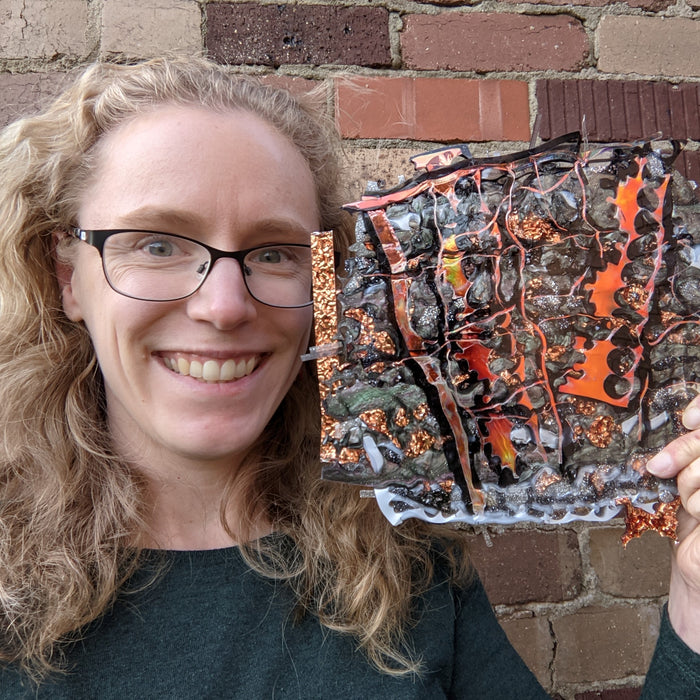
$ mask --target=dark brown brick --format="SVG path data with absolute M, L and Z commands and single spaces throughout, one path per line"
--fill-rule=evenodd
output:
M 206 5 L 207 31 L 206 45 L 210 55 L 217 61 L 235 64 L 279 65 L 284 64 L 340 64 L 379 67 L 391 64 L 388 20 L 389 14 L 384 8 L 360 7 L 344 7 L 332 5 L 258 5 L 254 3 L 211 3 Z
M 68 74 L 62 73 L 46 73 L 10 74 L 0 73 L 0 127 L 18 118 L 37 112 L 49 103 L 69 82 Z
M 578 693 L 574 696 L 575 700 L 639 700 L 641 693 L 641 688 L 627 687 L 598 691 L 587 691 L 582 693 Z
M 679 158 L 675 161 L 674 165 L 686 178 L 695 182 L 699 186 L 695 193 L 700 201 L 700 151 L 685 151 L 680 154 Z
M 492 536 L 492 546 L 488 547 L 482 537 L 475 537 L 471 548 L 472 560 L 481 577 L 491 602 L 495 604 L 515 604 L 533 601 L 544 602 L 562 601 L 576 597 L 580 591 L 582 578 L 580 554 L 576 535 L 572 530 L 562 529 L 555 531 L 520 530 Z
M 593 142 L 625 141 L 656 136 L 659 131 L 666 138 L 700 139 L 700 85 L 696 83 L 674 85 L 664 82 L 637 81 L 559 80 L 538 80 L 536 86 L 539 126 L 538 130 L 540 138 L 547 139 L 572 131 L 582 130 Z
M 551 685 L 551 666 L 554 656 L 554 640 L 550 631 L 549 622 L 546 618 L 533 616 L 501 621 L 502 626 L 510 642 L 541 684 L 546 688 Z
M 438 15 L 410 15 L 405 18 L 401 41 L 405 67 L 423 70 L 439 69 L 487 71 L 494 70 L 577 70 L 582 67 L 589 52 L 588 38 L 580 21 L 565 15 L 536 16 L 511 13 L 445 13 Z
M 648 668 L 658 634 L 660 615 L 658 608 L 651 605 L 639 605 L 632 607 L 585 608 L 552 620 L 552 628 L 556 637 L 555 676 L 560 683 L 578 683 L 585 684 L 604 679 L 621 679 L 635 675 L 643 675 Z
M 599 587 L 603 592 L 622 597 L 650 597 L 666 595 L 668 591 L 671 557 L 671 541 L 654 533 L 648 533 L 629 542 L 625 548 L 621 543 L 621 537 L 625 530 L 624 526 L 610 527 L 592 527 L 589 532 L 591 563 L 598 577 Z

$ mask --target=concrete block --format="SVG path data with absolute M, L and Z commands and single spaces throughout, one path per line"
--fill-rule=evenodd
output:
M 636 73 L 642 75 L 700 77 L 700 22 L 694 19 L 635 16 L 616 16 L 606 15 L 601 19 L 597 32 L 599 50 L 598 67 L 602 72 L 617 73 Z
M 105 0 L 102 13 L 101 40 L 101 51 L 102 55 L 119 54 L 134 57 L 149 57 L 169 52 L 200 53 L 203 47 L 200 5 L 194 0 Z
M 63 55 L 81 56 L 88 52 L 86 35 L 88 12 L 88 0 L 4 0 L 0 6 L 0 58 L 20 59 L 25 58 L 37 58 L 48 59 Z

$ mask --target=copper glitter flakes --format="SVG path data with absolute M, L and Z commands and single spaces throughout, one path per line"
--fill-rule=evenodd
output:
M 626 530 L 621 539 L 624 546 L 634 538 L 641 536 L 646 530 L 652 530 L 675 541 L 677 537 L 677 513 L 680 506 L 680 497 L 676 497 L 672 502 L 655 504 L 653 513 L 638 507 L 633 506 L 628 499 L 620 499 L 620 503 L 624 506 Z

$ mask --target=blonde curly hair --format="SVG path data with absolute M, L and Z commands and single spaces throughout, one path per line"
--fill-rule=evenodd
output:
M 307 161 L 314 176 L 323 229 L 334 229 L 341 249 L 350 243 L 351 223 L 341 210 L 339 144 L 332 125 L 315 106 L 317 99 L 295 99 L 289 94 L 202 58 L 155 59 L 135 65 L 94 64 L 43 113 L 14 122 L 0 134 L 0 440 L 0 661 L 16 664 L 37 680 L 61 666 L 63 645 L 76 631 L 102 614 L 140 563 L 139 536 L 145 526 L 146 486 L 140 474 L 113 452 L 106 424 L 103 381 L 85 325 L 71 322 L 62 310 L 53 260 L 52 234 L 74 224 L 80 195 L 94 173 L 96 145 L 102 136 L 126 120 L 162 104 L 202 105 L 213 110 L 246 110 L 266 120 L 294 143 Z M 275 538 L 264 538 L 241 547 L 252 568 L 288 583 L 296 591 L 300 612 L 314 614 L 329 628 L 354 635 L 372 663 L 386 673 L 401 674 L 420 671 L 420 659 L 407 654 L 404 644 L 413 597 L 431 584 L 435 537 L 456 581 L 467 582 L 469 573 L 464 541 L 458 533 L 413 521 L 393 529 L 369 499 L 359 499 L 355 488 L 320 481 L 318 397 L 313 369 L 307 364 L 224 494 L 243 493 L 248 507 L 236 523 L 226 521 L 224 497 L 220 514 L 225 527 L 239 536 L 262 516 L 295 541 L 294 556 L 278 551 Z

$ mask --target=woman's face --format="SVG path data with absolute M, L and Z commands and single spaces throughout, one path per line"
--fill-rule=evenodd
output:
M 105 281 L 97 248 L 76 242 L 72 274 L 64 280 L 63 297 L 65 311 L 72 320 L 84 322 L 91 336 L 104 379 L 110 428 L 122 455 L 148 468 L 175 458 L 230 465 L 240 458 L 261 433 L 301 369 L 300 358 L 308 343 L 312 313 L 310 307 L 295 309 L 272 308 L 255 301 L 246 290 L 238 263 L 232 259 L 218 259 L 202 287 L 193 296 L 174 302 L 150 302 L 131 299 L 114 292 Z M 294 145 L 263 120 L 242 111 L 218 113 L 197 107 L 162 106 L 117 128 L 102 139 L 95 179 L 85 192 L 79 212 L 79 227 L 86 229 L 136 228 L 180 234 L 228 251 L 275 243 L 309 243 L 309 233 L 320 226 L 314 183 L 308 165 Z M 240 379 L 208 382 L 189 375 L 198 365 L 221 366 L 234 360 Z

